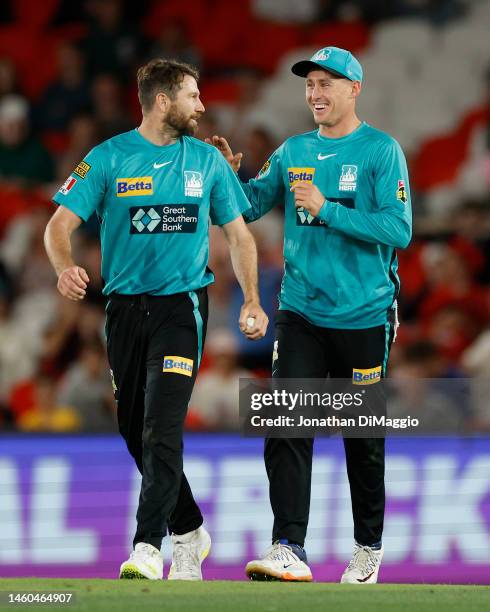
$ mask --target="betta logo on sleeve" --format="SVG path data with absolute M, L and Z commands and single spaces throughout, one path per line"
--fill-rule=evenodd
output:
M 291 188 L 299 182 L 313 183 L 313 179 L 315 174 L 315 168 L 309 167 L 292 167 L 288 169 L 288 181 Z
M 165 356 L 163 362 L 163 373 L 169 373 L 171 372 L 191 377 L 193 372 L 193 360 L 191 359 L 178 356 Z

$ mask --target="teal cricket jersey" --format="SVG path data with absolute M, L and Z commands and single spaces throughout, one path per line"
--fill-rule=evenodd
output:
M 158 146 L 148 141 L 136 129 L 112 138 L 95 147 L 78 166 L 53 198 L 56 203 L 69 209 L 85 221 L 96 211 L 101 223 L 102 275 L 105 282 L 103 293 L 168 295 L 198 289 L 213 282 L 214 276 L 207 266 L 209 247 L 208 235 L 209 219 L 215 225 L 223 225 L 237 218 L 250 207 L 237 178 L 220 153 L 212 146 L 191 137 L 183 136 L 172 145 Z
M 292 137 L 285 141 L 266 162 L 256 178 L 241 184 L 253 208 L 244 215 L 247 223 L 259 218 L 282 201 L 285 206 L 284 251 L 285 267 L 280 296 L 280 310 L 293 310 L 315 325 L 332 328 L 353 329 L 373 327 L 386 323 L 389 309 L 393 307 L 399 287 L 395 249 L 407 247 L 411 236 L 411 205 L 407 166 L 402 150 L 392 137 L 364 123 L 348 136 L 335 139 L 321 136 L 318 130 Z M 296 209 L 290 187 L 299 181 L 313 182 L 327 199 L 316 218 L 303 209 Z

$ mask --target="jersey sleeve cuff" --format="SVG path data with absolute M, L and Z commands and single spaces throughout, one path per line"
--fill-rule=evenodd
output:
M 213 225 L 222 226 L 238 218 L 244 214 L 251 211 L 251 207 L 250 204 L 246 205 L 242 204 L 227 214 L 222 216 L 211 215 L 211 221 Z
M 334 211 L 335 204 L 325 199 L 325 200 L 317 216 L 321 220 L 325 222 L 328 226 L 329 221 L 330 221 Z
M 90 217 L 92 213 L 87 214 L 87 212 L 82 210 L 81 208 L 77 206 L 72 203 L 68 204 L 68 203 L 59 199 L 56 194 L 51 200 L 58 206 L 62 206 L 66 208 L 75 214 L 83 220 L 81 221 L 87 222 L 88 218 Z

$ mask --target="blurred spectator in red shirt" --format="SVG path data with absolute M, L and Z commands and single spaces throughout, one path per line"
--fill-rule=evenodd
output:
M 422 328 L 429 337 L 448 358 L 457 361 L 463 351 L 473 340 L 484 327 L 489 318 L 489 292 L 487 288 L 479 285 L 473 280 L 470 264 L 454 249 L 444 244 L 432 244 L 426 246 L 423 255 L 423 260 L 429 284 L 429 290 L 419 309 Z
M 466 201 L 456 213 L 454 220 L 454 226 L 457 236 L 449 243 L 463 254 L 474 270 L 476 280 L 481 283 L 490 284 L 490 199 L 481 201 L 477 200 Z

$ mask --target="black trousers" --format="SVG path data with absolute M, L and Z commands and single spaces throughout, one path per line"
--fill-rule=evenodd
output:
M 393 337 L 393 323 L 372 328 L 349 330 L 324 328 L 312 325 L 302 317 L 292 311 L 279 311 L 275 321 L 276 337 L 273 366 L 273 376 L 280 378 L 345 378 L 352 379 L 353 369 L 370 369 L 381 365 L 384 376 L 389 350 Z M 270 500 L 274 516 L 273 541 L 284 538 L 303 546 L 306 536 L 310 505 L 312 460 L 314 438 L 267 438 L 265 442 L 265 463 L 270 485 Z M 344 438 L 344 444 L 354 523 L 354 539 L 362 545 L 373 545 L 381 540 L 383 527 L 385 500 L 384 475 L 384 438 Z
M 194 499 L 188 482 L 183 471 L 183 428 L 189 402 L 196 377 L 205 336 L 208 310 L 206 289 L 167 296 L 131 296 L 111 295 L 106 310 L 106 328 L 108 355 L 114 383 L 119 429 L 143 477 L 137 513 L 137 529 L 133 544 L 140 542 L 150 543 L 159 549 L 168 529 L 170 533 L 183 534 L 198 528 L 203 522 L 202 515 Z

